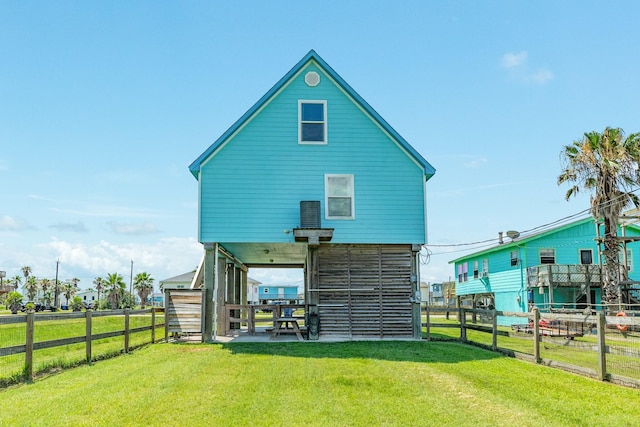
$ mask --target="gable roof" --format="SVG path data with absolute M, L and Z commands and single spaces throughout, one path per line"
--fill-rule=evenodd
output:
M 512 239 L 512 241 L 508 243 L 498 244 L 487 249 L 475 252 L 450 261 L 449 264 L 455 263 L 467 259 L 476 257 L 497 251 L 521 245 L 527 242 L 533 241 L 551 234 L 589 222 L 593 222 L 593 217 L 590 216 L 585 218 L 574 221 L 570 223 L 547 230 L 534 233 L 524 237 L 520 237 L 516 239 Z
M 202 164 L 238 130 L 249 120 L 277 93 L 304 67 L 312 60 L 326 73 L 383 129 L 418 163 L 424 170 L 426 180 L 430 179 L 435 173 L 435 168 L 425 159 L 402 137 L 341 77 L 312 49 L 286 74 L 241 117 L 189 166 L 190 171 L 197 179 Z
M 524 243 L 534 241 L 547 236 L 573 227 L 591 222 L 592 224 L 594 221 L 592 215 L 584 218 L 573 221 L 569 223 L 541 231 L 536 232 L 514 239 L 510 243 L 497 244 L 486 249 L 469 254 L 450 261 L 447 263 L 451 264 L 462 261 L 466 259 L 474 258 L 483 255 L 513 247 L 521 246 Z M 629 222 L 625 224 L 625 227 L 640 231 L 640 225 Z

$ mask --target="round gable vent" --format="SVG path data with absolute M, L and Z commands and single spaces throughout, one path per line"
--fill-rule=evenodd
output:
M 320 77 L 318 73 L 314 71 L 309 71 L 305 76 L 305 82 L 308 86 L 313 87 L 317 86 L 318 85 L 320 81 Z

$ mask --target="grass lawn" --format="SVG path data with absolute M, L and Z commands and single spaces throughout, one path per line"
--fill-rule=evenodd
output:
M 115 426 L 137 425 L 154 426 L 225 426 L 264 425 L 293 426 L 424 426 L 508 425 L 529 426 L 574 426 L 637 425 L 640 415 L 638 391 L 592 380 L 553 369 L 499 356 L 491 352 L 457 343 L 433 342 L 393 342 L 293 343 L 155 344 L 127 355 L 68 370 L 39 380 L 0 391 L 0 426 Z

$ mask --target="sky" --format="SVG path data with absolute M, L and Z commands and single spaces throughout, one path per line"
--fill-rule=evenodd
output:
M 157 282 L 195 269 L 204 252 L 197 240 L 197 182 L 187 167 L 312 48 L 377 111 L 380 115 L 437 169 L 427 185 L 428 244 L 421 268 L 421 281 L 442 282 L 455 275 L 450 261 L 478 248 L 470 243 L 496 239 L 499 231 L 525 231 L 586 211 L 588 194 L 565 202 L 566 187 L 556 185 L 562 167 L 560 151 L 587 132 L 613 126 L 631 133 L 640 131 L 640 25 L 640 3 L 633 1 L 374 1 L 333 0 L 319 2 L 269 1 L 27 1 L 0 0 L 0 269 L 10 277 L 21 274 L 21 266 L 30 266 L 35 277 L 54 278 L 57 264 L 61 280 L 80 278 L 80 288 L 91 288 L 94 278 L 117 272 L 128 282 L 131 273 L 148 272 Z M 266 284 L 300 282 L 300 271 L 251 270 L 248 275 Z

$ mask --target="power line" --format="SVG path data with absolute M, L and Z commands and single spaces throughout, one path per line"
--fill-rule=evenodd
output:
M 500 241 L 500 237 L 485 240 L 472 242 L 451 244 L 426 244 L 422 246 L 428 251 L 424 261 L 425 265 L 429 262 L 431 256 L 445 254 L 481 249 L 494 245 Z M 528 237 L 535 234 L 550 230 L 566 223 L 572 222 L 582 217 L 586 218 L 586 214 L 591 213 L 594 207 L 590 207 L 579 212 L 539 226 L 520 232 L 521 237 Z M 640 186 L 613 199 L 609 200 L 597 205 L 598 209 L 610 204 L 614 203 L 619 199 L 626 198 L 628 193 L 635 193 L 640 191 Z M 473 246 L 472 248 L 467 248 L 456 250 L 437 253 L 432 252 L 428 247 L 446 248 L 450 247 L 453 248 L 468 247 Z

